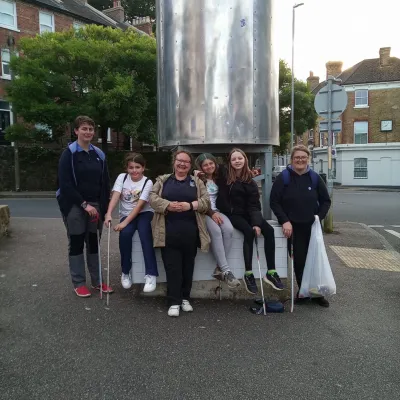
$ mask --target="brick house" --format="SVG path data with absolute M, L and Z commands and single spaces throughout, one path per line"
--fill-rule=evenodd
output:
M 342 61 L 331 61 L 326 64 L 327 76 L 331 75 L 342 80 L 341 85 L 345 87 L 348 97 L 348 105 L 341 117 L 342 121 L 342 131 L 335 135 L 334 144 L 364 144 L 400 142 L 400 58 L 390 56 L 390 47 L 379 49 L 379 58 L 364 60 L 342 72 Z M 297 141 L 314 147 L 327 146 L 327 133 L 320 134 L 317 127 L 307 132 Z M 327 81 L 319 82 L 319 78 L 315 76 L 311 71 L 307 81 L 312 92 L 316 94 Z
M 7 0 L 0 0 L 0 122 L 0 144 L 10 144 L 4 140 L 4 129 L 13 123 L 12 107 L 6 100 L 5 86 L 11 79 L 9 64 L 11 51 L 18 48 L 18 42 L 21 37 L 33 37 L 46 31 L 55 32 L 73 28 L 77 29 L 87 24 L 95 24 L 108 27 L 109 26 L 120 29 L 134 29 L 142 34 L 151 34 L 151 21 L 147 18 L 143 18 L 133 21 L 126 21 L 124 10 L 119 0 L 114 0 L 113 8 L 100 11 L 89 5 L 86 0 Z M 118 142 L 119 138 L 111 137 L 117 135 L 110 131 L 109 136 L 110 141 Z
M 331 61 L 326 64 L 327 76 L 331 75 L 341 80 L 341 84 L 346 90 L 348 97 L 347 107 L 341 117 L 342 123 L 342 131 L 334 135 L 333 143 L 335 147 L 332 156 L 332 171 L 335 182 L 339 184 L 353 186 L 400 186 L 400 176 L 394 172 L 400 167 L 400 59 L 390 56 L 390 47 L 379 49 L 379 58 L 364 60 L 342 72 L 342 62 L 336 61 Z M 298 142 L 308 145 L 313 151 L 313 168 L 319 172 L 327 173 L 327 148 L 328 140 L 327 133 L 320 133 L 317 126 L 313 129 L 305 132 L 302 137 L 298 138 Z M 311 90 L 316 94 L 325 85 L 327 81 L 319 82 L 319 78 L 314 76 L 311 71 L 307 81 Z

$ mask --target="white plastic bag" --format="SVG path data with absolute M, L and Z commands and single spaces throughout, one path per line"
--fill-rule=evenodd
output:
M 320 221 L 317 215 L 312 226 L 311 235 L 302 281 L 299 293 L 299 297 L 310 297 L 327 296 L 336 294 L 336 286 L 326 251 Z

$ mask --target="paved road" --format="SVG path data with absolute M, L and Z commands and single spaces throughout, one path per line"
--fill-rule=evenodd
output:
M 374 229 L 384 236 L 395 249 L 400 253 L 400 192 L 366 191 L 358 191 L 341 189 L 334 192 L 334 219 L 339 222 L 349 221 L 363 223 Z

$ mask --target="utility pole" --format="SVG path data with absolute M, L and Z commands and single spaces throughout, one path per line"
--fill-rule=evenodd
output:
M 16 141 L 11 143 L 14 149 L 14 161 L 15 183 L 15 191 L 20 192 L 20 174 L 19 153 L 18 142 Z M 8 32 L 7 45 L 10 51 L 10 60 L 15 53 L 15 39 L 12 33 Z M 10 110 L 11 114 L 10 122 L 12 126 L 17 120 L 17 116 L 11 105 Z M 10 71 L 11 75 L 11 81 L 15 80 L 15 74 L 12 68 Z
M 294 87 L 295 82 L 294 73 L 294 65 L 295 43 L 295 9 L 301 6 L 305 4 L 304 3 L 300 3 L 293 6 L 292 21 L 292 74 L 292 80 L 291 101 L 291 141 L 290 150 L 292 150 L 294 145 L 294 97 L 295 92 Z

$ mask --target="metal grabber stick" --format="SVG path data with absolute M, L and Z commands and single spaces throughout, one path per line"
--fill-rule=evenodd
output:
M 110 237 L 111 227 L 111 223 L 109 223 L 108 226 L 108 244 L 107 249 L 108 247 L 107 262 L 107 286 L 108 290 L 107 291 L 106 301 L 107 307 L 109 304 L 109 300 L 110 292 L 109 294 L 110 282 Z
M 259 273 L 260 283 L 262 298 L 264 315 L 266 315 L 266 310 L 265 299 L 264 294 L 262 277 L 261 270 L 259 255 L 258 244 L 258 240 L 257 233 L 255 233 L 255 238 L 256 252 L 258 265 Z

